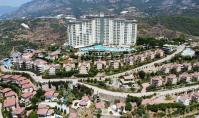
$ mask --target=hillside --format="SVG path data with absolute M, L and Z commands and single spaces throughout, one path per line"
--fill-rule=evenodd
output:
M 93 13 L 101 11 L 103 11 L 107 13 L 111 13 L 118 14 L 124 10 L 128 10 L 131 14 L 131 12 L 135 12 L 137 13 L 142 12 L 146 15 L 154 16 L 159 15 L 175 15 L 177 14 L 190 16 L 194 14 L 198 16 L 199 2 L 198 0 L 34 0 L 32 1 L 27 3 L 23 5 L 15 12 L 9 15 L 5 15 L 4 17 L 14 18 L 27 17 L 32 17 L 45 16 L 63 14 L 72 14 L 78 16 L 79 16 L 86 13 Z
M 158 17 L 146 18 L 143 20 L 153 26 L 156 25 L 160 25 L 165 26 L 165 27 L 174 31 L 179 31 L 189 35 L 198 36 L 199 36 L 199 19 L 197 18 L 188 17 L 182 16 L 160 16 Z

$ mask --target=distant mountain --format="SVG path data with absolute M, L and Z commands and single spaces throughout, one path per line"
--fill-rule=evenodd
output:
M 27 3 L 21 6 L 17 11 L 10 15 L 7 15 L 7 17 L 17 18 L 24 17 L 31 17 L 44 16 L 62 14 L 72 14 L 77 16 L 86 13 L 90 13 L 102 11 L 107 12 L 115 13 L 119 13 L 124 10 L 130 10 L 133 8 L 137 9 L 139 11 L 143 12 L 147 15 L 153 16 L 160 15 L 171 15 L 175 14 L 186 15 L 195 15 L 199 16 L 198 11 L 199 13 L 199 0 L 34 0 L 32 1 Z
M 4 14 L 7 14 L 15 11 L 16 9 L 17 11 L 17 7 L 4 6 L 0 6 L 0 16 Z

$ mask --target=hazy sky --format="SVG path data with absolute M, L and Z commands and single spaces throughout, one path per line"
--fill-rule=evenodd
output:
M 0 6 L 19 6 L 24 3 L 31 1 L 32 0 L 0 0 Z

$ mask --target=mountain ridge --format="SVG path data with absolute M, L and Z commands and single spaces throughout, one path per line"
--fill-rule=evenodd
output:
M 105 12 L 109 12 L 118 14 L 122 11 L 134 7 L 139 11 L 143 12 L 148 15 L 151 16 L 164 15 L 162 14 L 169 15 L 173 15 L 178 14 L 178 15 L 186 13 L 191 10 L 195 13 L 199 10 L 199 1 L 197 0 L 34 0 L 32 1 L 24 4 L 16 11 L 9 15 L 5 15 L 5 16 L 10 18 L 31 17 L 47 16 L 51 15 L 66 14 L 66 15 L 71 14 L 76 16 L 81 15 L 87 13 L 98 12 L 100 11 Z

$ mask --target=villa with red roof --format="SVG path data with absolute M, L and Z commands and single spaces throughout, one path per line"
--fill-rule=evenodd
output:
M 6 98 L 16 98 L 17 96 L 17 94 L 13 91 L 8 91 L 10 92 L 6 92 L 4 96 Z
M 6 108 L 8 110 L 13 110 L 17 107 L 16 98 L 9 98 L 5 100 L 4 100 L 3 104 L 3 108 Z
M 38 118 L 43 118 L 50 117 L 54 116 L 54 110 L 53 109 L 49 109 L 51 108 L 45 105 L 41 105 L 43 106 L 38 106 L 37 115 L 40 117 Z
M 32 83 L 30 83 L 22 85 L 22 92 L 24 93 L 28 92 L 32 92 L 35 91 L 36 88 L 35 87 Z
M 25 108 L 23 107 L 19 108 L 21 107 L 17 108 L 16 109 L 12 111 L 12 117 L 15 118 L 23 118 L 25 113 Z
M 25 104 L 25 106 L 27 106 L 31 104 L 30 98 L 31 99 L 33 97 L 33 93 L 29 92 L 25 92 L 27 93 L 23 93 L 21 96 L 21 98 L 20 102 Z
M 52 100 L 57 99 L 57 98 L 59 94 L 60 93 L 56 93 L 54 90 L 49 90 L 45 92 L 44 97 L 45 95 L 45 100 Z
M 12 91 L 10 88 L 5 88 L 1 90 L 0 91 L 0 96 L 4 97 L 3 96 L 5 95 L 5 93 Z

